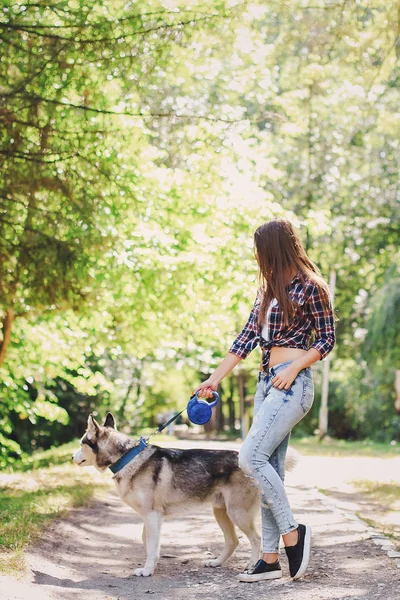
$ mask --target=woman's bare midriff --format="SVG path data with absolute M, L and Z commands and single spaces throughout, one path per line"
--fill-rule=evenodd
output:
M 307 353 L 307 350 L 295 348 L 272 346 L 270 350 L 270 358 L 269 362 L 268 367 L 271 367 L 277 364 L 284 362 L 288 360 L 294 360 Z

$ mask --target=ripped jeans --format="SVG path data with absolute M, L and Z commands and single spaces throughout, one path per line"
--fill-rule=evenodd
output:
M 239 454 L 239 467 L 254 480 L 261 493 L 262 540 L 264 553 L 278 553 L 280 537 L 296 529 L 298 525 L 292 513 L 284 487 L 285 461 L 291 430 L 310 410 L 314 399 L 314 387 L 312 373 L 310 367 L 301 370 L 298 374 L 288 390 L 275 388 L 272 384 L 272 379 L 293 361 L 286 361 L 273 366 L 265 373 L 260 371 L 254 401 L 254 417 L 252 425 L 241 447 Z

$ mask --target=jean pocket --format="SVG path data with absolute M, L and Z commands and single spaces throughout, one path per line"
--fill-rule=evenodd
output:
M 302 396 L 300 402 L 302 409 L 305 415 L 311 409 L 314 399 L 314 385 L 312 379 L 308 377 L 304 376 L 303 379 L 303 385 Z

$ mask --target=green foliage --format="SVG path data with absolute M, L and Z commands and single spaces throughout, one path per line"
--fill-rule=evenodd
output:
M 75 465 L 71 465 L 71 453 L 76 447 L 76 443 L 67 445 L 47 453 L 38 453 L 31 458 L 29 472 L 25 473 L 18 472 L 7 475 L 3 474 L 0 481 L 0 572 L 17 571 L 23 569 L 23 550 L 26 545 L 35 541 L 43 534 L 44 527 L 71 508 L 88 505 L 93 497 L 95 488 L 99 494 L 108 486 L 101 478 L 96 482 L 93 473 L 84 472 Z M 23 470 L 27 469 L 29 463 L 24 463 Z M 57 465 L 68 460 L 68 464 Z M 35 469 L 40 467 L 40 472 Z
M 382 363 L 374 370 L 359 357 L 357 361 L 350 359 L 341 361 L 341 369 L 332 374 L 332 384 L 330 390 L 330 403 L 329 424 L 331 433 L 338 437 L 348 439 L 358 439 L 370 438 L 381 442 L 400 441 L 400 415 L 396 414 L 394 408 L 395 393 L 394 386 L 394 373 L 393 366 L 387 363 Z
M 11 465 L 16 463 L 18 458 L 22 456 L 21 448 L 19 444 L 13 440 L 6 437 L 0 432 L 0 443 L 1 447 L 0 464 L 0 469 L 4 469 L 7 465 Z
M 370 315 L 366 325 L 367 333 L 364 343 L 363 352 L 366 357 L 380 364 L 387 362 L 400 368 L 400 274 L 398 265 L 394 264 L 387 272 L 382 286 L 377 294 L 372 298 L 370 310 Z
M 79 440 L 75 440 L 58 447 L 52 447 L 51 449 L 44 451 L 35 451 L 29 456 L 27 455 L 13 465 L 13 470 L 24 471 L 31 471 L 32 469 L 37 470 L 42 468 L 49 467 L 71 462 L 71 456 L 76 450 L 79 445 Z
M 309 456 L 355 457 L 362 456 L 380 458 L 390 458 L 399 456 L 400 452 L 400 447 L 398 444 L 394 445 L 386 443 L 375 442 L 371 440 L 355 441 L 325 437 L 321 442 L 316 436 L 308 436 L 300 437 L 292 436 L 290 444 L 302 454 Z
M 0 428 L 6 439 L 0 461 L 11 464 L 26 452 L 77 437 L 89 411 L 115 410 L 127 427 L 153 426 L 156 412 L 183 406 L 196 382 L 215 367 L 246 320 L 257 287 L 252 235 L 259 223 L 277 215 L 293 219 L 309 254 L 327 278 L 331 266 L 337 267 L 335 305 L 339 318 L 330 392 L 332 432 L 349 437 L 400 435 L 393 404 L 393 366 L 398 359 L 398 330 L 390 324 L 398 308 L 396 281 L 389 268 L 399 260 L 398 183 L 398 18 L 396 2 L 324 4 L 241 2 L 122 2 L 61 0 L 56 3 L 23 4 L 5 1 L 0 26 L 0 169 L 0 306 L 16 315 L 9 344 L 3 319 L 5 361 L 0 367 Z M 313 411 L 300 426 L 309 434 L 317 425 L 319 393 Z M 256 352 L 241 365 L 249 374 L 257 370 Z M 237 389 L 230 396 L 238 417 Z

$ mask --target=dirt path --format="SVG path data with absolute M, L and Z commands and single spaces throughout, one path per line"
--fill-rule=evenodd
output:
M 305 577 L 296 583 L 289 578 L 284 551 L 280 554 L 285 576 L 280 580 L 247 584 L 236 581 L 235 576 L 243 567 L 249 555 L 249 543 L 240 535 L 240 545 L 227 567 L 214 569 L 204 568 L 201 561 L 218 552 L 222 546 L 222 535 L 212 516 L 210 508 L 206 507 L 195 514 L 186 514 L 179 520 L 165 521 L 163 528 L 161 558 L 154 576 L 150 578 L 138 578 L 132 575 L 133 569 L 144 563 L 144 553 L 141 541 L 141 520 L 112 493 L 103 501 L 96 501 L 92 507 L 74 511 L 69 518 L 57 521 L 48 529 L 41 544 L 30 550 L 27 556 L 29 567 L 27 576 L 21 583 L 0 577 L 0 600 L 138 600 L 151 595 L 156 600 L 226 600 L 249 600 L 255 597 L 280 599 L 291 598 L 298 600 L 358 600 L 362 599 L 397 600 L 399 596 L 400 570 L 369 537 L 371 531 L 344 505 L 337 505 L 307 482 L 303 472 L 307 470 L 308 457 L 302 457 L 298 468 L 287 477 L 287 489 L 294 512 L 299 521 L 309 523 L 313 529 L 313 548 L 311 562 Z M 202 446 L 219 446 L 202 442 Z

